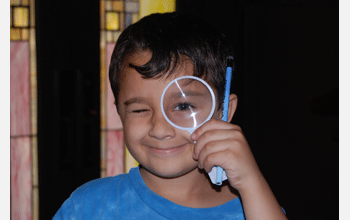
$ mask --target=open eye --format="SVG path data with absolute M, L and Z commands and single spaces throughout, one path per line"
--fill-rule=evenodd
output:
M 189 103 L 178 103 L 174 108 L 175 111 L 186 111 L 190 110 L 195 109 L 195 107 Z

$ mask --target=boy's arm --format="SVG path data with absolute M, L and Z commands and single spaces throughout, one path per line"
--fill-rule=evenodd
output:
M 280 220 L 287 219 L 283 212 L 267 182 L 260 172 L 261 175 L 258 175 L 256 180 L 252 180 L 250 184 L 247 183 L 247 187 L 239 190 L 241 196 L 246 218 L 247 220 L 254 219 L 264 219 L 275 220 L 273 219 Z
M 198 162 L 198 166 L 210 172 L 214 165 L 220 166 L 225 170 L 231 186 L 238 190 L 241 196 L 246 219 L 250 220 L 261 219 L 266 219 L 271 220 L 276 219 L 280 220 L 287 219 L 272 192 L 267 182 L 260 171 L 253 155 L 240 127 L 220 120 L 212 119 L 198 129 L 191 135 L 191 139 L 196 142 L 194 150 L 194 157 Z

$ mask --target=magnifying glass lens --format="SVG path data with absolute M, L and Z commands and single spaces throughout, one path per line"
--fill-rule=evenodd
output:
M 163 102 L 163 110 L 167 118 L 174 124 L 182 128 L 194 128 L 200 125 L 204 122 L 210 117 L 211 117 L 213 102 L 214 101 L 211 93 L 208 87 L 200 81 L 193 78 L 180 78 L 179 80 L 175 80 L 169 85 L 167 89 L 164 93 Z

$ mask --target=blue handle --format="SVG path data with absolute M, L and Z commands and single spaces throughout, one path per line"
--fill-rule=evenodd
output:
M 230 91 L 232 75 L 232 67 L 230 66 L 228 66 L 226 72 L 226 80 L 225 91 L 223 107 L 223 115 L 221 120 L 228 122 L 228 117 L 229 101 Z M 217 185 L 221 185 L 222 184 L 223 170 L 220 166 L 217 167 L 216 178 L 216 183 Z
M 225 94 L 224 96 L 223 113 L 222 120 L 227 122 L 228 120 L 228 115 L 229 103 L 230 89 L 231 85 L 232 71 L 232 67 L 227 67 L 226 76 Z

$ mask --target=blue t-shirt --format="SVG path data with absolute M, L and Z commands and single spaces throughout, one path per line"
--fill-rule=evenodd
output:
M 63 204 L 54 217 L 53 220 L 65 219 L 69 220 L 92 219 L 147 219 L 158 220 L 171 219 L 176 220 L 187 219 L 198 219 L 202 220 L 207 219 L 243 220 L 244 216 L 241 204 L 239 198 L 234 199 L 222 205 L 210 208 L 191 208 L 182 206 L 174 203 L 156 194 L 147 187 L 141 176 L 138 168 L 132 168 L 128 174 L 123 174 L 113 177 L 100 178 L 89 182 L 76 189 L 71 195 Z

